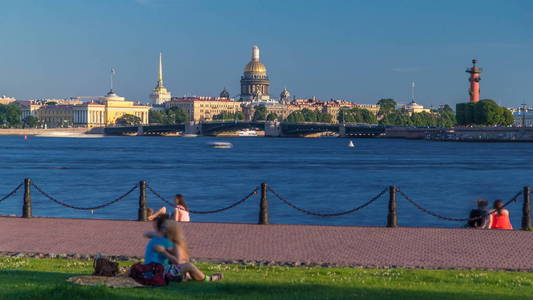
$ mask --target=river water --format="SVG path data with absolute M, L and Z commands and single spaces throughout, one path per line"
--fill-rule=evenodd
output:
M 347 148 L 348 140 L 336 138 L 304 139 L 292 138 L 228 138 L 200 137 L 196 138 L 152 137 L 58 138 L 9 136 L 0 136 L 0 194 L 5 195 L 27 176 L 46 192 L 59 200 L 78 206 L 93 206 L 110 201 L 129 189 L 140 180 L 145 180 L 159 193 L 169 199 L 176 193 L 184 194 L 191 210 L 210 210 L 226 206 L 242 198 L 262 182 L 266 182 L 282 196 L 297 205 L 316 212 L 327 213 L 347 210 L 366 202 L 389 185 L 396 185 L 409 196 L 429 209 L 446 216 L 465 217 L 477 198 L 508 200 L 526 185 L 533 186 L 533 145 L 528 143 L 462 143 L 391 139 L 355 139 L 356 148 Z M 383 226 L 386 222 L 388 194 L 358 213 L 337 217 L 314 217 L 296 211 L 269 194 L 271 223 L 376 226 Z M 32 189 L 34 216 L 122 219 L 135 219 L 137 213 L 138 191 L 111 206 L 93 212 L 68 209 L 50 201 Z M 192 221 L 257 223 L 259 198 L 257 194 L 238 207 L 222 213 L 206 215 L 192 215 Z M 417 226 L 460 227 L 463 223 L 443 221 L 423 213 L 398 196 L 400 226 Z M 0 214 L 20 214 L 22 205 L 22 189 L 16 196 L 0 203 Z M 521 206 L 521 202 L 509 205 L 513 226 L 520 227 Z M 231 149 L 211 149 L 207 144 L 214 141 L 229 141 L 235 146 Z M 149 207 L 158 208 L 165 204 L 148 192 Z

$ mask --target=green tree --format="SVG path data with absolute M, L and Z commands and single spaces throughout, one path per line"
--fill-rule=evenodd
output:
M 304 116 L 301 111 L 295 111 L 288 115 L 288 116 L 286 120 L 287 122 L 292 123 L 298 123 L 305 122 L 305 120 Z
M 21 124 L 21 110 L 19 106 L 14 104 L 8 104 L 6 105 L 0 104 L 0 126 L 7 127 L 13 127 L 17 126 Z
M 117 119 L 115 123 L 118 125 L 123 126 L 137 126 L 141 124 L 142 122 L 142 120 L 138 117 L 134 115 L 128 114 L 124 114 L 124 115 Z
M 257 105 L 259 106 L 255 106 L 253 117 L 252 116 L 253 121 L 262 121 L 266 120 L 267 114 L 267 109 L 265 105 Z
M 376 103 L 381 106 L 377 115 L 384 116 L 395 111 L 397 103 L 392 99 L 390 98 L 383 98 L 385 99 L 381 99 Z
M 39 122 L 38 118 L 34 116 L 30 115 L 25 118 L 23 122 L 25 127 L 33 128 L 37 127 L 37 126 Z
M 180 108 L 176 107 L 172 107 L 166 110 L 166 115 L 163 123 L 168 125 L 171 124 L 175 124 L 184 123 L 189 121 L 189 116 L 186 111 Z
M 514 124 L 514 117 L 511 112 L 507 108 L 501 107 L 499 108 L 503 111 L 501 113 L 503 117 L 500 125 L 509 126 Z
M 384 116 L 379 122 L 379 124 L 383 125 L 396 126 L 413 126 L 409 114 L 404 112 L 398 111 L 394 111 Z
M 235 113 L 235 119 L 238 120 L 244 120 L 244 116 L 243 112 L 239 111 Z
M 149 113 L 149 123 L 152 124 L 161 124 L 165 123 L 165 113 L 164 111 L 150 110 Z
M 351 109 L 341 109 L 337 116 L 337 121 L 341 123 L 343 122 L 350 123 L 356 123 L 377 124 L 378 122 L 376 116 L 366 109 L 358 108 L 353 108 Z
M 272 112 L 268 114 L 266 118 L 267 121 L 273 121 L 277 119 L 278 119 L 278 117 L 276 113 Z

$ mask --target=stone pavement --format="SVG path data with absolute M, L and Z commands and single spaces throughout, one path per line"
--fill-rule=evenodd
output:
M 263 225 L 216 223 L 185 223 L 184 227 L 192 256 L 200 260 L 218 261 L 249 260 L 257 261 L 311 263 L 334 265 L 381 267 L 495 269 L 533 271 L 533 232 L 515 231 L 430 228 L 395 228 L 291 225 Z M 147 241 L 142 234 L 153 229 L 150 222 L 77 219 L 39 218 L 25 219 L 13 217 L 0 217 L 0 251 L 44 253 L 64 253 L 142 256 Z

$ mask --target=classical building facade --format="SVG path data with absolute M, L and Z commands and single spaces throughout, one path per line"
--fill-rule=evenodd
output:
M 117 119 L 127 114 L 136 116 L 140 119 L 142 124 L 148 124 L 148 116 L 150 108 L 149 106 L 136 105 L 133 101 L 129 101 L 115 93 L 111 90 L 107 95 L 103 97 L 98 101 L 87 102 L 80 105 L 76 105 L 73 109 L 74 114 L 73 121 L 74 125 L 90 127 L 96 127 L 114 125 Z
M 189 97 L 177 98 L 177 97 L 164 104 L 166 109 L 167 108 L 177 107 L 185 111 L 188 115 L 190 121 L 200 122 L 203 121 L 211 121 L 215 116 L 225 112 L 230 113 L 242 112 L 241 103 L 234 100 L 234 99 L 223 97 Z
M 412 100 L 411 102 L 407 104 L 402 107 L 402 110 L 410 114 L 410 115 L 414 113 L 429 112 L 427 113 L 431 112 L 431 110 L 427 108 L 426 108 L 422 105 L 416 103 L 415 100 Z
M 159 63 L 158 80 L 156 86 L 150 95 L 150 99 L 154 104 L 158 105 L 163 104 L 171 100 L 171 93 L 165 87 L 163 83 L 163 72 L 162 53 L 160 53 L 159 59 Z
M 270 94 L 269 90 L 270 82 L 265 65 L 260 62 L 260 51 L 258 46 L 252 46 L 252 56 L 250 62 L 245 65 L 243 74 L 240 81 L 241 85 L 240 101 L 255 103 L 275 103 L 274 99 L 270 99 Z

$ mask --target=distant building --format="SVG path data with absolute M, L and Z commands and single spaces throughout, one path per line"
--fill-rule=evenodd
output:
M 250 62 L 245 65 L 243 74 L 240 81 L 241 85 L 240 101 L 256 104 L 274 104 L 278 102 L 270 97 L 269 90 L 270 82 L 265 65 L 260 62 L 260 51 L 258 46 L 252 46 L 252 56 Z
M 141 124 L 148 124 L 148 115 L 150 108 L 149 106 L 136 105 L 133 101 L 129 101 L 110 90 L 107 94 L 98 101 L 88 102 L 73 107 L 73 122 L 75 126 L 96 127 L 114 125 L 117 119 L 127 114 L 137 116 L 141 120 Z
M 160 53 L 159 59 L 159 63 L 158 80 L 156 86 L 150 95 L 151 102 L 157 105 L 163 104 L 171 100 L 171 93 L 164 87 L 163 80 L 163 70 L 162 57 L 162 53 Z
M 215 116 L 225 112 L 228 113 L 236 113 L 242 111 L 241 106 L 242 103 L 238 102 L 233 99 L 224 97 L 184 97 L 180 98 L 176 97 L 171 99 L 171 101 L 165 103 L 165 108 L 177 107 L 185 111 L 188 115 L 190 121 L 200 122 L 201 121 L 211 121 Z
M 266 105 L 267 115 L 271 113 L 275 113 L 280 121 L 285 119 L 293 112 L 305 109 L 316 110 L 330 114 L 334 123 L 337 123 L 337 117 L 341 109 L 346 109 L 357 108 L 369 110 L 372 114 L 376 115 L 379 110 L 379 105 L 364 104 L 360 104 L 342 100 L 319 101 L 313 98 L 311 99 L 296 99 L 292 101 L 279 104 Z M 246 120 L 251 120 L 255 111 L 255 105 L 247 104 L 243 106 L 243 112 Z
M 38 104 L 33 100 L 20 100 L 16 101 L 21 105 L 21 120 L 25 120 L 28 116 L 33 116 L 37 117 L 37 111 L 43 106 L 42 104 Z
M 427 108 L 424 108 L 424 106 L 416 103 L 413 99 L 411 102 L 403 106 L 402 110 L 410 114 L 416 113 L 427 112 L 431 112 L 431 110 Z
M 229 100 L 230 96 L 230 95 L 226 88 L 225 88 L 220 92 L 219 97 L 222 98 L 228 98 Z
M 291 100 L 291 95 L 289 91 L 285 88 L 284 88 L 280 94 L 280 102 L 285 104 L 290 102 Z
M 42 105 L 36 112 L 36 116 L 42 123 L 46 124 L 48 128 L 59 127 L 70 127 L 73 125 L 74 117 L 73 111 L 74 105 L 65 105 L 60 104 L 56 105 Z
M 4 104 L 5 105 L 10 104 L 16 101 L 16 99 L 11 97 L 8 97 L 4 95 L 0 97 L 0 104 Z
M 533 127 L 533 110 L 528 110 L 524 111 L 520 109 L 521 110 L 515 110 L 513 113 L 514 121 L 514 125 L 516 126 L 520 126 Z

